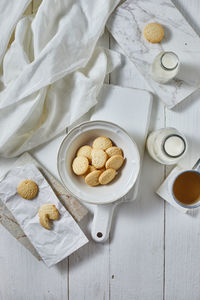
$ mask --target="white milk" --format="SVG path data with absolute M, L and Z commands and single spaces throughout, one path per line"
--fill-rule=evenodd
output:
M 175 53 L 171 52 L 162 52 L 156 56 L 151 66 L 150 74 L 151 74 L 152 79 L 160 83 L 167 83 L 177 75 L 179 68 L 179 59 L 177 55 Z
M 149 153 L 152 158 L 158 162 L 162 164 L 169 165 L 177 163 L 183 156 L 186 153 L 187 149 L 187 142 L 184 136 L 178 132 L 175 128 L 165 128 L 158 130 L 154 131 L 148 136 L 146 145 Z

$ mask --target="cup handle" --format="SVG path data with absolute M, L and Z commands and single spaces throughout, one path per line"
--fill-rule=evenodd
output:
M 200 158 L 193 167 L 192 169 L 196 170 L 196 171 L 200 172 Z

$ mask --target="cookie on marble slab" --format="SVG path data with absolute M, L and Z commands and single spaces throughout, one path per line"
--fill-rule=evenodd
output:
M 163 39 L 164 35 L 164 29 L 162 25 L 158 23 L 154 22 L 146 25 L 144 29 L 144 36 L 149 42 L 154 43 L 158 43 Z
M 37 184 L 33 181 L 29 179 L 27 179 L 19 183 L 19 185 L 17 187 L 17 191 L 20 196 L 25 199 L 30 200 L 36 197 L 38 193 L 39 189 Z
M 92 145 L 94 149 L 100 149 L 105 150 L 110 147 L 112 146 L 112 142 L 111 141 L 108 137 L 102 136 L 97 138 L 93 141 L 93 145 Z

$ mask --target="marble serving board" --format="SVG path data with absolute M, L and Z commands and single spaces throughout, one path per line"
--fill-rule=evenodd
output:
M 54 191 L 56 195 L 65 208 L 67 209 L 77 222 L 80 222 L 89 211 L 82 205 L 77 200 L 67 193 L 67 192 L 57 179 L 53 176 L 34 158 L 28 153 L 24 153 L 24 154 L 20 156 L 12 166 L 13 167 L 22 166 L 31 163 L 35 164 L 46 179 L 49 183 Z M 41 260 L 39 255 L 17 222 L 11 213 L 0 199 L 0 222 L 18 241 L 34 255 L 37 259 Z
M 124 52 L 136 66 L 137 70 L 141 73 L 148 84 L 151 91 L 158 95 L 158 96 L 168 108 L 172 108 L 191 94 L 200 86 L 200 38 L 187 22 L 182 15 L 170 0 L 127 0 L 114 11 L 107 22 L 107 27 Z M 151 79 L 150 74 L 150 67 L 156 55 L 162 51 L 174 51 L 178 56 L 181 63 L 179 72 L 176 78 L 167 84 L 160 84 Z M 165 32 L 165 37 L 160 43 L 154 44 L 147 42 L 143 35 L 143 29 L 147 23 L 157 22 L 163 25 Z

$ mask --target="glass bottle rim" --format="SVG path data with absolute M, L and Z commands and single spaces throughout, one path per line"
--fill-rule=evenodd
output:
M 186 142 L 184 138 L 181 136 L 177 134 L 171 134 L 166 137 L 165 138 L 163 141 L 162 145 L 162 149 L 167 156 L 171 158 L 178 158 L 180 157 L 185 153 L 186 149 L 187 145 L 186 147 Z M 183 143 L 184 147 L 182 152 L 180 154 L 176 155 L 171 155 L 166 151 L 165 146 L 166 141 L 170 138 L 172 137 L 177 137 L 181 139 Z
M 160 58 L 160 62 L 161 66 L 164 70 L 171 71 L 175 70 L 178 66 L 179 64 L 179 59 L 178 57 L 174 52 L 170 51 L 166 51 L 165 53 L 164 51 Z M 177 58 L 177 62 L 175 66 L 172 68 L 167 68 L 163 63 L 163 57 L 167 54 L 172 54 Z

